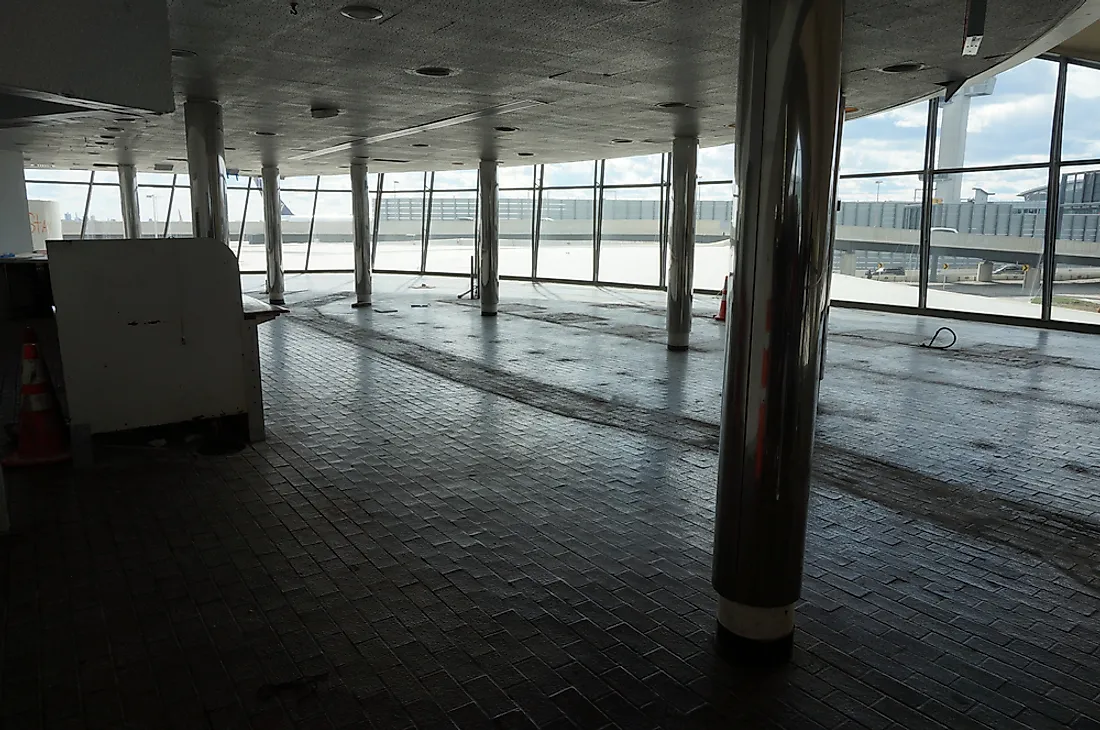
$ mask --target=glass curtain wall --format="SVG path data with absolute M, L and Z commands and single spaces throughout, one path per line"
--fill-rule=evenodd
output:
M 996 76 L 961 88 L 948 102 L 940 98 L 845 122 L 839 174 L 832 298 L 840 301 L 1100 324 L 1100 141 L 1093 121 L 1100 113 L 1100 65 L 1052 56 L 1034 59 Z M 670 157 L 666 149 L 631 158 L 500 168 L 500 262 L 504 277 L 663 287 L 667 275 Z M 465 275 L 476 252 L 478 219 L 476 170 L 372 174 L 369 179 L 376 270 Z M 283 180 L 284 265 L 288 271 L 351 271 L 352 239 L 348 175 L 291 177 Z M 716 292 L 729 269 L 737 193 L 733 184 L 733 147 L 700 149 L 696 208 L 695 289 Z M 28 197 L 60 202 L 65 238 L 117 237 L 122 233 L 117 171 L 104 164 L 92 170 L 26 170 Z M 139 173 L 139 197 L 143 236 L 186 236 L 191 234 L 188 180 L 185 173 Z M 243 271 L 260 272 L 264 269 L 262 207 L 258 179 L 243 177 L 229 179 L 230 234 Z

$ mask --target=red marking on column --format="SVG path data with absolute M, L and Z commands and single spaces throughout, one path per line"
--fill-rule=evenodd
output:
M 769 363 L 770 351 L 766 347 L 763 351 L 761 365 L 762 370 L 761 377 L 761 387 L 766 390 L 768 386 L 769 368 Z
M 766 405 L 762 402 L 759 409 L 758 424 L 757 441 L 755 471 L 755 475 L 757 479 L 761 478 L 764 460 L 765 443 Z

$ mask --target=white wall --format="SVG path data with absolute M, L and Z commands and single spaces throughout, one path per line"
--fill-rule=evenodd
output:
M 33 245 L 29 220 L 29 210 L 24 177 L 22 152 L 0 149 L 0 253 L 25 253 L 33 251 Z

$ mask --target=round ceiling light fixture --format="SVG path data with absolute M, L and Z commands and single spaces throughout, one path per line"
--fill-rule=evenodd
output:
M 125 128 L 114 126 L 103 127 L 105 131 L 114 133 L 117 132 L 123 132 Z
M 898 74 L 911 73 L 923 70 L 925 66 L 923 63 L 912 61 L 889 65 L 881 68 L 881 73 Z
M 534 152 L 517 152 L 517 156 L 522 157 L 530 157 L 534 156 Z
M 426 143 L 414 143 L 410 146 L 416 148 L 428 148 L 430 145 Z
M 630 139 L 621 138 L 611 139 L 611 144 L 618 144 L 616 145 L 625 144 L 630 144 L 634 141 Z
M 677 101 L 669 101 L 663 102 L 654 105 L 658 108 L 663 109 L 673 109 L 690 108 L 690 105 L 685 102 Z
M 450 164 L 457 166 L 461 166 L 466 164 L 460 161 L 454 161 Z
M 517 127 L 503 125 L 501 126 L 495 126 L 494 129 L 495 131 L 505 133 L 510 133 L 518 131 Z
M 262 130 L 258 130 L 253 133 L 257 136 L 271 137 L 276 136 L 276 132 Z
M 176 48 L 171 50 L 171 57 L 175 59 L 189 59 L 194 58 L 198 55 L 195 52 L 188 49 Z
M 310 116 L 315 119 L 328 119 L 336 117 L 340 114 L 340 109 L 332 106 L 315 106 L 310 109 Z
M 371 6 L 360 4 L 345 5 L 340 11 L 340 14 L 349 19 L 363 21 L 378 21 L 384 17 L 384 12 L 377 8 Z
M 854 106 L 846 106 L 844 110 L 845 113 L 848 114 L 854 113 L 859 111 L 859 108 Z
M 460 70 L 439 66 L 424 66 L 408 71 L 414 75 L 431 78 L 443 78 L 453 76 L 458 74 Z
M 111 140 L 115 139 L 115 135 L 109 134 L 100 135 L 100 139 Z

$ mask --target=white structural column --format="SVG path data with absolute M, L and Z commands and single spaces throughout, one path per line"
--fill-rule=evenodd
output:
M 136 239 L 141 237 L 140 215 L 138 189 L 135 166 L 131 164 L 121 164 L 117 166 L 120 189 L 121 210 L 124 234 L 125 239 Z
M 481 316 L 496 316 L 499 298 L 499 241 L 497 160 L 482 160 L 479 165 L 480 213 L 480 243 L 481 249 L 480 288 Z
M 228 216 L 226 186 L 226 171 L 224 157 L 224 136 L 220 103 L 209 100 L 190 100 L 184 103 L 185 126 L 192 212 L 193 234 L 195 238 L 210 238 L 228 245 Z
M 669 263 L 667 283 L 667 346 L 669 350 L 688 350 L 692 319 L 693 276 L 694 266 L 696 178 L 698 139 L 694 137 L 678 137 L 673 140 L 671 168 L 671 204 L 672 210 L 669 243 Z
M 811 461 L 832 249 L 836 159 L 841 111 L 841 39 L 844 11 L 843 0 L 776 0 L 743 4 L 736 155 L 739 225 L 729 289 L 728 340 L 724 378 L 712 583 L 718 594 L 718 650 L 731 660 L 751 664 L 781 663 L 789 659 L 793 647 L 794 607 L 800 596 Z
M 267 290 L 270 304 L 284 305 L 284 279 L 281 228 L 281 213 L 282 209 L 280 188 L 279 171 L 277 165 L 262 165 L 262 184 L 266 262 L 266 276 Z
M 368 193 L 368 171 L 365 162 L 353 162 L 350 167 L 353 228 L 353 248 L 356 301 L 352 306 L 356 308 L 363 307 L 370 307 L 372 303 L 371 234 Z
M 28 253 L 34 250 L 31 227 L 29 221 L 30 213 L 24 175 L 24 161 L 21 152 L 14 150 L 7 150 L 0 148 L 0 253 Z

